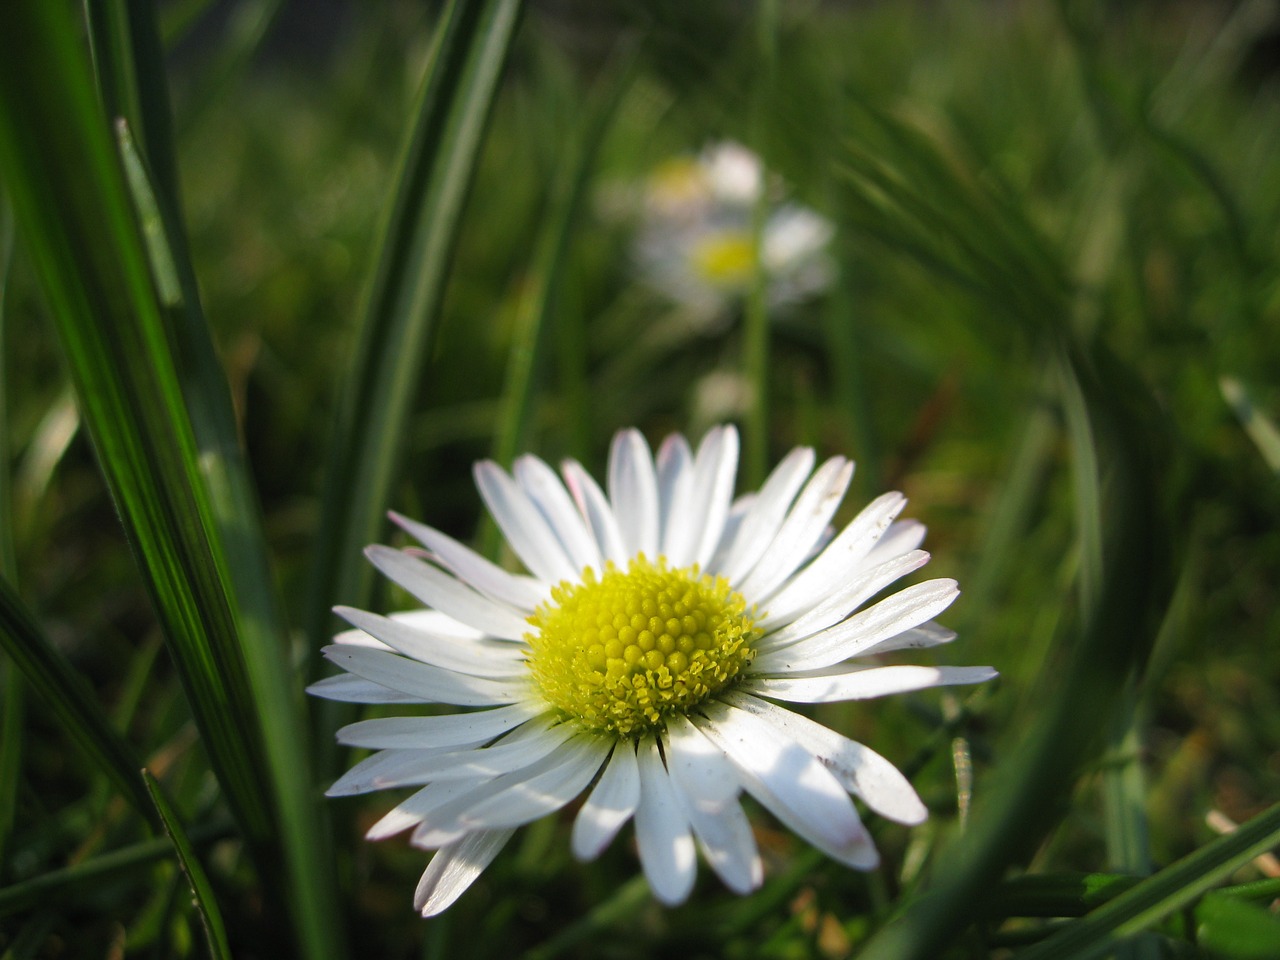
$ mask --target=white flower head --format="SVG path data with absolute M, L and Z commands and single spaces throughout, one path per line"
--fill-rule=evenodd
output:
M 644 217 L 636 245 L 637 259 L 650 284 L 690 311 L 695 317 L 714 318 L 727 304 L 746 293 L 758 268 L 764 273 L 768 300 L 772 307 L 784 307 L 822 292 L 833 282 L 834 270 L 828 249 L 835 230 L 830 222 L 808 208 L 781 200 L 781 184 L 767 172 L 758 156 L 740 144 L 728 140 L 708 146 L 698 157 L 676 157 L 658 166 L 648 179 L 643 207 Z M 753 228 L 756 206 L 763 195 L 770 201 L 757 244 Z
M 591 860 L 632 820 L 641 866 L 656 897 L 669 905 L 684 901 L 694 885 L 697 850 L 728 887 L 743 895 L 762 884 L 762 864 L 740 795 L 750 794 L 794 832 L 842 864 L 874 869 L 879 856 L 851 798 L 904 825 L 924 821 L 927 811 L 907 779 L 882 756 L 782 705 L 856 700 L 992 678 L 991 668 L 858 664 L 858 657 L 946 643 L 955 635 L 932 621 L 958 594 L 954 580 L 920 582 L 867 606 L 868 600 L 927 561 L 921 524 L 897 519 L 906 501 L 898 492 L 878 497 L 834 537 L 827 529 L 851 479 L 853 464 L 836 456 L 816 468 L 812 449 L 792 450 L 757 492 L 733 499 L 739 441 L 733 426 L 709 430 L 694 453 L 683 436 L 668 436 L 654 458 L 640 432 L 627 429 L 613 439 L 605 490 L 576 462 L 566 461 L 559 476 L 536 456 L 520 457 L 511 475 L 488 460 L 475 466 L 476 482 L 486 505 L 529 574 L 508 573 L 437 530 L 393 514 L 423 549 L 368 548 L 370 561 L 428 608 L 385 617 L 345 607 L 336 611 L 354 626 L 323 653 L 347 672 L 315 683 L 311 694 L 361 703 L 435 703 L 470 709 L 449 714 L 365 720 L 340 730 L 341 743 L 377 750 L 332 785 L 331 796 L 410 786 L 418 788 L 367 831 L 370 840 L 410 831 L 413 844 L 436 851 L 418 886 L 414 906 L 426 917 L 443 911 L 478 877 L 516 828 L 559 810 L 586 792 L 572 825 L 572 851 Z

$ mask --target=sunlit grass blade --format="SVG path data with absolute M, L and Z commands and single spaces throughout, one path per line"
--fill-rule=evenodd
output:
M 1192 903 L 1254 857 L 1280 844 L 1280 806 L 1274 806 L 1235 831 L 1211 842 L 1176 863 L 1153 875 L 1083 918 L 1067 926 L 1044 941 L 1017 954 L 1019 960 L 1084 960 L 1105 955 L 1119 940 L 1148 928 L 1162 919 Z
M 1062 355 L 1062 401 L 1075 456 L 1081 538 L 1099 537 L 1095 548 L 1082 548 L 1082 564 L 1099 563 L 1101 569 L 1081 573 L 1081 582 L 1093 585 L 1092 603 L 1084 609 L 1068 667 L 1051 661 L 1042 680 L 1042 710 L 1029 732 L 1018 731 L 1017 740 L 977 797 L 968 831 L 940 856 L 933 868 L 934 886 L 911 902 L 901 916 L 869 942 L 861 956 L 873 960 L 932 960 L 980 915 L 981 900 L 1009 865 L 1026 860 L 1046 831 L 1077 776 L 1094 753 L 1124 684 L 1144 655 L 1169 597 L 1171 558 L 1153 499 L 1156 453 L 1147 434 L 1151 426 L 1137 415 L 1126 375 L 1105 362 L 1095 364 Z
M 334 882 L 326 837 L 313 792 L 302 691 L 286 661 L 288 642 L 267 557 L 257 500 L 242 452 L 228 387 L 204 318 L 198 286 L 188 256 L 176 181 L 154 181 L 152 170 L 173 168 L 167 87 L 154 8 L 149 5 L 132 5 L 126 18 L 117 13 L 105 19 L 115 26 L 96 37 L 100 68 L 107 64 L 137 96 L 125 105 L 149 135 L 144 156 L 136 149 L 128 119 L 118 118 L 115 127 L 126 180 L 142 230 L 153 279 L 169 329 L 212 511 L 228 559 L 222 571 L 230 586 L 248 677 L 262 720 L 261 732 L 286 882 L 281 890 L 295 913 L 299 937 L 310 953 L 332 949 L 335 938 Z
M 1238 379 L 1225 377 L 1220 380 L 1220 388 L 1223 396 L 1272 471 L 1280 476 L 1280 428 L 1255 406 L 1248 390 Z
M 208 944 L 210 956 L 215 960 L 229 960 L 231 954 L 220 911 L 208 879 L 183 826 L 154 776 L 144 769 L 142 776 L 146 788 L 162 821 L 180 865 L 190 885 L 194 903 Z
M 141 765 L 132 749 L 111 725 L 88 685 L 61 653 L 49 641 L 6 577 L 0 577 L 0 643 L 14 666 L 20 669 L 31 687 L 61 723 L 67 735 L 93 764 L 106 774 L 117 790 L 145 817 L 155 823 L 154 811 L 138 774 Z
M 327 861 L 317 856 L 318 814 L 309 792 L 300 686 L 290 679 L 249 481 L 239 461 L 229 401 L 206 330 L 194 322 L 172 323 L 158 300 L 138 221 L 155 211 L 136 212 L 107 128 L 65 12 L 59 6 L 24 7 L 0 13 L 0 34 L 9 48 L 0 59 L 0 155 L 21 228 L 48 299 L 102 469 L 131 539 L 216 773 L 273 892 L 281 892 L 294 911 L 296 930 L 310 956 L 326 956 L 337 947 Z
M 323 644 L 333 626 L 329 607 L 338 603 L 366 605 L 373 577 L 360 551 L 379 535 L 405 436 L 407 418 L 425 357 L 434 337 L 462 207 L 470 187 L 483 134 L 521 9 L 519 0 L 455 1 L 442 13 L 428 70 L 417 102 L 415 126 L 399 163 L 393 202 L 382 230 L 376 268 L 367 291 L 354 358 L 349 370 L 326 469 L 323 515 L 315 548 L 305 631 L 313 648 Z
M 178 193 L 167 83 L 162 49 L 154 3 L 123 0 L 85 0 L 91 50 L 100 92 L 108 117 L 126 120 L 140 141 L 147 168 L 166 204 L 176 210 Z

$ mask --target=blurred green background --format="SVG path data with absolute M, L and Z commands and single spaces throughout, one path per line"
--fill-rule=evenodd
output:
M 975 694 L 928 694 L 829 709 L 823 719 L 911 772 L 934 818 L 914 831 L 874 822 L 886 866 L 868 877 L 825 862 L 759 816 L 770 886 L 739 902 L 704 874 L 689 905 L 664 912 L 634 888 L 635 855 L 620 841 L 597 864 L 576 865 L 555 819 L 529 827 L 446 917 L 424 923 L 410 907 L 425 855 L 396 840 L 367 845 L 359 835 L 392 801 L 381 795 L 326 804 L 350 956 L 647 956 L 848 957 L 910 900 L 969 803 L 956 770 L 972 763 L 975 805 L 1073 670 L 1088 606 L 1090 523 L 1109 537 L 1127 510 L 1089 512 L 1078 472 L 1089 451 L 1106 495 L 1113 451 L 1145 448 L 1135 499 L 1152 517 L 1132 534 L 1150 545 L 1151 590 L 1133 597 L 1136 653 L 1098 688 L 1115 692 L 1116 718 L 1080 717 L 1055 729 L 1072 774 L 1037 828 L 1011 837 L 1008 858 L 1042 874 L 1147 873 L 1208 843 L 1210 810 L 1243 823 L 1280 797 L 1280 438 L 1268 424 L 1280 416 L 1280 24 L 1275 3 L 624 3 L 550 0 L 525 7 L 493 106 L 448 272 L 442 310 L 396 444 L 390 507 L 492 547 L 469 472 L 474 459 L 529 449 L 551 462 L 575 455 L 599 475 L 612 433 L 634 423 L 653 441 L 730 416 L 746 423 L 748 454 L 740 491 L 796 443 L 859 461 L 844 520 L 883 489 L 902 489 L 929 530 L 930 576 L 955 576 L 965 593 L 943 620 L 961 634 L 943 661 L 996 665 L 1003 679 Z M 305 635 L 326 464 L 439 10 L 432 4 L 181 3 L 160 3 L 184 215 L 199 292 L 236 411 L 287 623 L 298 688 L 320 663 Z M 290 941 L 229 817 L 75 406 L 58 338 L 20 231 L 3 275 L 3 366 L 14 583 L 128 741 L 165 786 L 201 850 L 237 956 L 280 957 Z M 4 721 L 21 748 L 0 876 L 0 948 L 10 957 L 200 956 L 205 950 L 185 883 L 168 857 L 147 859 L 22 900 L 33 880 L 142 842 L 146 827 L 72 747 L 46 703 L 34 697 Z M 835 224 L 833 285 L 753 328 L 751 298 L 726 301 L 719 323 L 699 327 L 640 275 L 633 252 L 638 216 L 615 208 L 664 162 L 727 139 L 749 145 L 797 201 Z M 1100 375 L 1089 408 L 1122 421 L 1121 442 L 1082 447 L 1061 357 Z M 948 956 L 994 956 L 1047 928 L 999 912 L 955 937 Z M 1172 924 L 1143 944 L 1158 956 L 1263 956 Z M 768 405 L 707 400 L 725 375 L 753 384 Z M 323 747 L 333 731 L 318 718 L 316 788 L 350 760 Z M 548 231 L 566 216 L 563 257 L 547 270 Z M 751 338 L 768 334 L 764 366 Z

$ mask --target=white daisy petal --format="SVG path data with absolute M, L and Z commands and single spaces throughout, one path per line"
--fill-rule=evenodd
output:
M 477 789 L 478 781 L 455 780 L 429 783 L 400 802 L 365 832 L 365 838 L 372 841 L 381 840 L 420 826 L 422 822 L 441 808 L 453 803 L 461 797 L 468 796 Z M 458 831 L 455 837 L 463 835 L 466 831 Z
M 685 716 L 675 715 L 669 719 L 665 741 L 667 768 L 673 780 L 697 807 L 714 812 L 734 803 L 741 790 L 734 768 L 722 749 L 708 739 Z
M 380 751 L 366 758 L 347 771 L 325 791 L 325 795 L 331 797 L 352 796 L 387 788 L 413 783 L 420 784 L 430 778 L 414 779 L 430 768 L 430 759 L 448 751 L 427 749 L 397 749 Z
M 791 676 L 775 678 L 753 678 L 742 688 L 761 695 L 795 702 L 824 703 L 873 698 L 916 691 L 939 686 L 974 684 L 995 678 L 997 672 L 989 667 L 935 667 L 916 665 L 899 665 L 880 667 L 845 667 L 843 672 L 824 673 L 816 676 Z
M 763 868 L 750 823 L 738 802 L 734 801 L 715 813 L 689 806 L 686 811 L 703 856 L 724 883 L 735 893 L 746 895 L 759 887 L 763 880 Z
M 730 889 L 741 894 L 749 893 L 762 882 L 763 870 L 750 825 L 737 800 L 741 789 L 736 770 L 720 748 L 709 740 L 684 716 L 675 716 L 668 723 L 668 735 L 665 741 L 667 768 L 705 858 Z
M 655 741 L 650 738 L 640 743 L 637 754 L 640 783 L 640 802 L 635 814 L 636 841 L 643 870 L 656 897 L 665 904 L 672 906 L 682 903 L 691 892 L 695 877 L 696 863 L 695 846 L 684 811 L 664 767 Z
M 654 473 L 654 462 L 647 443 L 638 430 L 631 429 L 619 432 L 614 438 L 609 456 L 608 479 L 609 498 L 620 530 L 628 559 L 641 553 L 654 560 L 660 548 L 659 505 L 657 480 Z
M 767 550 L 768 562 L 758 564 L 738 587 L 739 591 L 752 602 L 758 602 L 766 598 L 796 570 L 818 543 L 842 499 L 853 474 L 853 464 L 842 457 L 834 457 L 819 467 L 799 495 Z
M 437 915 L 451 905 L 475 880 L 492 861 L 515 831 L 508 829 L 471 833 L 437 852 L 421 878 L 414 895 L 414 906 L 424 918 Z
M 430 550 L 435 557 L 461 580 L 493 599 L 525 612 L 531 612 L 546 596 L 546 587 L 536 580 L 510 573 L 443 533 L 392 511 L 388 514 L 394 522 Z
M 868 562 L 880 562 L 893 556 L 897 556 L 919 547 L 923 541 L 926 533 L 925 525 L 915 520 L 908 519 L 894 522 L 867 555 Z
M 659 516 L 661 533 L 660 552 L 675 567 L 684 566 L 691 562 L 696 519 L 691 510 L 693 483 L 693 456 L 687 441 L 681 435 L 671 435 L 665 439 L 659 450 L 657 458 L 657 477 L 660 509 Z
M 743 786 L 787 826 L 831 857 L 858 869 L 873 869 L 878 863 L 878 854 L 849 797 L 834 775 L 798 743 L 753 715 L 719 701 L 709 705 L 701 722 L 695 721 L 700 730 L 721 747 L 737 767 Z
M 916 584 L 886 598 L 872 606 L 821 632 L 786 646 L 771 646 L 766 639 L 762 646 L 763 652 L 753 664 L 753 673 L 769 675 L 822 668 L 859 655 L 879 643 L 929 620 L 947 608 L 960 593 L 955 581 L 943 578 Z
M 516 480 L 540 511 L 578 572 L 588 567 L 598 570 L 602 565 L 598 546 L 557 475 L 545 462 L 538 458 L 525 455 L 516 460 L 514 472 Z
M 728 555 L 716 571 L 736 584 L 751 571 L 775 537 L 788 509 L 813 469 L 815 458 L 813 448 L 803 447 L 794 450 L 778 464 L 751 503 L 735 533 Z
M 562 580 L 576 581 L 579 573 L 548 526 L 539 510 L 514 480 L 492 461 L 483 461 L 476 464 L 474 471 L 477 487 L 490 513 L 506 538 L 507 542 L 532 574 L 545 582 L 554 584 Z
M 760 718 L 794 740 L 811 753 L 833 774 L 843 787 L 858 796 L 879 814 L 900 823 L 914 825 L 927 819 L 927 810 L 912 785 L 892 763 L 865 745 L 849 739 L 810 719 L 786 708 L 739 691 L 735 691 L 725 696 L 727 702 Z
M 523 785 L 563 766 L 566 761 L 566 750 L 553 749 L 541 752 L 527 764 L 498 776 L 478 780 L 460 781 L 469 788 L 447 796 L 441 793 L 440 802 L 433 805 L 421 817 L 422 821 L 412 834 L 411 841 L 414 845 L 428 849 L 441 847 L 476 829 L 465 820 L 477 807 L 514 789 L 519 797 Z
M 552 755 L 575 735 L 574 728 L 551 724 L 549 718 L 529 721 L 496 745 L 474 749 L 389 749 L 381 751 L 355 765 L 328 789 L 328 796 L 354 795 L 375 790 L 418 785 L 435 781 L 466 781 L 491 780 L 526 768 Z
M 811 609 L 768 636 L 766 643 L 770 649 L 796 642 L 828 628 L 844 619 L 866 601 L 890 584 L 927 563 L 930 555 L 923 551 L 914 551 L 864 570 L 862 574 L 852 578 Z
M 635 750 L 631 743 L 623 741 L 617 745 L 598 782 L 575 818 L 570 846 L 576 858 L 583 861 L 594 860 L 606 848 L 626 821 L 632 817 L 640 801 L 640 782 Z
M 561 467 L 568 488 L 590 528 L 603 558 L 624 569 L 632 556 L 625 546 L 618 520 L 602 490 L 593 478 L 576 461 L 568 460 Z
M 346 725 L 338 731 L 337 738 L 342 745 L 372 749 L 409 748 L 455 748 L 485 743 L 513 730 L 538 714 L 541 708 L 529 703 L 517 703 L 482 711 L 437 716 L 376 718 Z
M 710 430 L 701 443 L 696 457 L 692 498 L 694 510 L 699 519 L 700 535 L 694 545 L 692 561 L 704 569 L 720 544 L 733 495 L 739 452 L 739 438 L 736 430 L 731 425 Z
M 309 694 L 333 701 L 372 704 L 420 704 L 434 702 L 429 699 L 387 687 L 381 684 L 350 674 L 342 674 L 317 681 L 305 688 Z
M 711 559 L 704 567 L 706 571 L 720 575 L 726 565 L 741 531 L 742 523 L 758 498 L 755 493 L 746 493 L 733 501 L 727 514 L 720 543 Z
M 374 544 L 366 549 L 366 555 L 378 569 L 425 604 L 490 635 L 511 640 L 520 640 L 528 630 L 528 623 L 512 609 L 480 594 L 452 576 L 431 565 L 393 548 Z
M 857 569 L 907 502 L 900 493 L 889 493 L 881 496 L 861 511 L 825 549 L 769 599 L 768 612 L 760 625 L 768 630 L 808 609 L 827 596 Z
M 464 824 L 470 827 L 490 829 L 523 825 L 559 809 L 577 796 L 588 786 L 607 756 L 609 745 L 596 737 L 578 737 L 558 752 L 559 765 L 472 806 L 462 818 Z
M 926 649 L 952 642 L 958 637 L 955 631 L 945 628 L 932 620 L 878 643 L 863 651 L 863 655 L 879 654 L 909 649 Z
M 398 690 L 427 702 L 445 703 L 461 706 L 489 706 L 513 702 L 521 698 L 525 684 L 462 675 L 379 650 L 350 645 L 330 645 L 321 650 L 325 657 L 349 672 L 394 690 Z
M 354 626 L 373 636 L 390 648 L 413 659 L 444 669 L 481 677 L 509 678 L 527 675 L 522 650 L 511 643 L 482 639 L 465 641 L 432 633 L 399 620 L 385 617 L 348 607 L 336 607 L 334 611 Z

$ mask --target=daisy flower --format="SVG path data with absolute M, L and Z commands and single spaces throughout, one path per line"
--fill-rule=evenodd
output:
M 744 895 L 762 884 L 762 864 L 741 799 L 745 791 L 802 838 L 842 864 L 867 871 L 879 856 L 851 797 L 894 822 L 920 824 L 927 811 L 907 779 L 884 757 L 784 705 L 854 700 L 990 679 L 992 668 L 859 664 L 857 657 L 948 643 L 955 635 L 932 621 L 958 596 L 954 580 L 936 579 L 910 586 L 868 605 L 888 585 L 925 564 L 920 523 L 896 520 L 906 501 L 898 492 L 878 497 L 834 537 L 828 528 L 854 472 L 852 463 L 837 455 L 816 468 L 813 450 L 798 447 L 779 464 L 758 492 L 733 499 L 739 442 L 733 426 L 710 430 L 694 452 L 683 436 L 668 436 L 654 458 L 639 431 L 627 429 L 614 437 L 604 489 L 574 460 L 558 475 L 536 456 L 521 457 L 510 474 L 489 460 L 474 467 L 479 494 L 529 574 L 511 573 L 429 526 L 391 514 L 422 548 L 368 547 L 371 563 L 427 607 L 386 617 L 341 606 L 336 611 L 353 626 L 323 653 L 346 672 L 309 687 L 318 697 L 372 704 L 444 704 L 467 709 L 444 715 L 369 719 L 342 728 L 339 742 L 376 751 L 332 784 L 331 797 L 417 786 L 367 832 L 371 840 L 411 831 L 412 844 L 436 851 L 418 886 L 414 905 L 425 917 L 443 911 L 478 877 L 516 829 L 586 796 L 573 818 L 571 849 L 582 861 L 597 857 L 630 819 L 642 868 L 656 898 L 669 905 L 684 901 L 694 885 L 697 850 L 728 887 Z
M 835 231 L 831 223 L 810 209 L 793 203 L 770 203 L 761 229 L 758 251 L 753 237 L 755 210 L 762 195 L 779 193 L 777 181 L 769 176 L 758 156 L 738 143 L 724 142 L 710 146 L 698 157 L 675 158 L 660 165 L 649 178 L 644 195 L 644 217 L 636 245 L 636 258 L 649 283 L 689 310 L 696 317 L 712 319 L 736 298 L 745 295 L 758 268 L 765 273 L 768 302 L 774 307 L 784 307 L 821 292 L 831 284 L 834 271 L 827 249 Z

